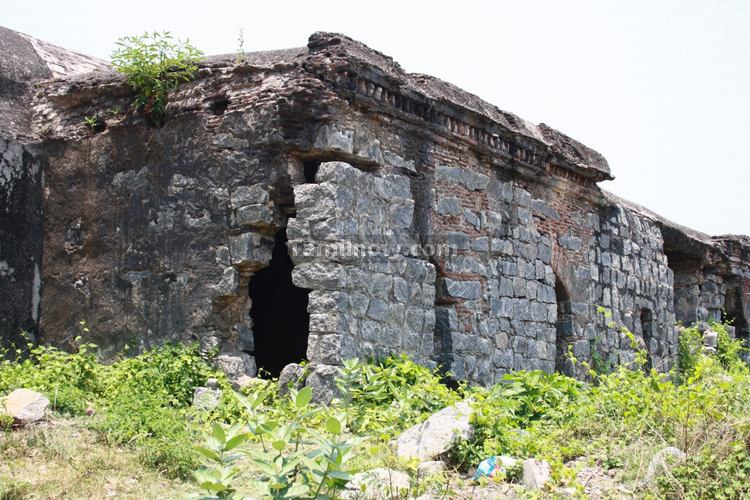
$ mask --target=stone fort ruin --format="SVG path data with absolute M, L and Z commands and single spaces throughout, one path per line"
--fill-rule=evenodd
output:
M 123 79 L 103 62 L 0 28 L 0 333 L 5 344 L 20 341 L 23 329 L 36 341 L 70 347 L 83 319 L 93 328 L 89 336 L 107 356 L 128 345 L 144 348 L 168 341 L 199 341 L 232 376 L 254 375 L 259 367 L 275 375 L 287 364 L 307 359 L 317 370 L 337 365 L 345 359 L 405 352 L 422 364 L 445 366 L 459 379 L 487 385 L 509 370 L 536 369 L 577 374 L 568 352 L 580 360 L 625 363 L 635 358 L 632 346 L 597 310 L 598 304 L 612 311 L 613 320 L 630 328 L 648 351 L 650 365 L 663 371 L 675 364 L 678 322 L 732 319 L 737 337 L 747 338 L 750 313 L 750 239 L 743 236 L 711 237 L 683 227 L 602 190 L 596 183 L 613 178 L 603 156 L 544 124 L 533 125 L 447 83 L 426 75 L 406 73 L 390 58 L 338 33 L 314 33 L 303 48 L 249 54 L 239 65 L 231 55 L 204 59 L 194 82 L 184 83 L 171 97 L 164 126 L 153 128 L 139 114 L 125 113 L 134 95 Z M 84 125 L 85 117 L 101 117 L 94 130 Z

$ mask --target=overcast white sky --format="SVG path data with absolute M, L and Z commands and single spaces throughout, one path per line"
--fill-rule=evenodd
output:
M 194 1 L 73 1 L 15 0 L 3 5 L 0 24 L 68 48 L 107 59 L 117 37 L 157 29 L 168 29 L 181 37 L 187 37 L 207 54 L 236 52 L 239 29 L 244 29 L 245 51 L 304 46 L 310 33 L 320 30 L 342 32 L 394 57 L 407 71 L 431 74 L 451 82 L 504 109 L 532 121 L 547 123 L 603 153 L 617 179 L 601 186 L 648 207 L 677 222 L 711 234 L 750 233 L 750 163 L 747 152 L 750 110 L 750 1 L 644 0 L 592 1 L 383 1 Z

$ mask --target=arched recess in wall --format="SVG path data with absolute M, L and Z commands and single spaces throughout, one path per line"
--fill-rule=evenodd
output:
M 557 306 L 556 337 L 556 348 L 555 371 L 569 375 L 574 375 L 575 368 L 569 358 L 568 351 L 568 346 L 572 344 L 574 340 L 574 328 L 570 294 L 567 288 L 558 275 L 555 275 L 555 294 Z
M 701 244 L 696 242 L 677 228 L 661 225 L 660 229 L 663 239 L 663 250 L 667 260 L 667 265 L 673 274 L 674 309 L 676 321 L 686 325 L 692 324 L 698 320 L 698 313 L 700 306 L 700 286 L 706 248 Z
M 646 367 L 649 371 L 653 365 L 653 357 L 654 353 L 652 347 L 652 340 L 654 337 L 654 333 L 653 312 L 647 308 L 642 308 L 640 316 L 641 332 L 647 354 Z
M 742 301 L 742 297 L 740 288 L 736 286 L 729 286 L 726 291 L 724 306 L 722 310 L 722 322 L 731 324 L 735 329 L 735 334 L 736 338 L 743 339 L 747 346 L 750 339 L 750 330 L 748 326 L 748 322 L 744 312 Z
M 454 360 L 452 334 L 450 327 L 450 317 L 452 306 L 450 298 L 446 296 L 445 288 L 443 283 L 444 277 L 444 271 L 443 264 L 435 256 L 431 256 L 429 260 L 435 267 L 436 271 L 435 290 L 435 301 L 434 305 L 435 315 L 434 335 L 433 340 L 434 344 L 433 348 L 434 356 L 442 373 L 446 374 L 450 372 Z
M 287 364 L 305 360 L 309 333 L 309 314 L 307 310 L 309 290 L 296 287 L 292 281 L 293 264 L 287 249 L 287 238 L 286 229 L 282 228 L 276 233 L 271 262 L 269 266 L 255 273 L 249 282 L 249 294 L 252 304 L 250 313 L 253 323 L 255 358 L 259 373 L 276 377 Z

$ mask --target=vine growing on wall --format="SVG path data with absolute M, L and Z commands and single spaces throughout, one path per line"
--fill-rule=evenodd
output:
M 134 103 L 136 108 L 143 111 L 149 122 L 157 127 L 163 124 L 169 93 L 175 90 L 181 83 L 193 80 L 198 67 L 198 59 L 202 56 L 202 52 L 190 44 L 189 40 L 181 41 L 173 38 L 169 31 L 159 32 L 146 32 L 142 35 L 120 38 L 115 44 L 119 47 L 112 53 L 112 63 L 119 72 L 126 76 L 129 84 L 137 93 Z

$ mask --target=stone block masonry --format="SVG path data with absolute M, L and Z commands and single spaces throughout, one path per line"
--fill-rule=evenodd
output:
M 406 73 L 392 59 L 342 35 L 316 32 L 302 48 L 250 54 L 241 65 L 231 57 L 214 56 L 202 62 L 195 81 L 181 85 L 171 96 L 163 128 L 150 127 L 139 114 L 109 116 L 107 109 L 127 108 L 134 96 L 122 78 L 101 64 L 70 55 L 71 68 L 96 70 L 84 75 L 50 71 L 37 49 L 50 47 L 5 30 L 0 34 L 19 43 L 1 44 L 0 67 L 25 58 L 37 64 L 34 75 L 10 71 L 20 95 L 0 95 L 0 321 L 3 343 L 18 343 L 18 329 L 30 330 L 39 342 L 69 346 L 84 319 L 93 327 L 90 337 L 107 357 L 127 344 L 143 349 L 167 341 L 198 341 L 205 350 L 218 351 L 217 363 L 235 379 L 260 374 L 277 375 L 286 364 L 307 360 L 312 364 L 310 380 L 323 399 L 332 397 L 335 368 L 346 359 L 405 353 L 426 366 L 441 366 L 455 378 L 489 386 L 511 370 L 536 369 L 586 376 L 570 356 L 603 369 L 634 361 L 635 349 L 610 320 L 632 329 L 651 366 L 665 371 L 674 365 L 678 347 L 675 321 L 732 320 L 738 337 L 747 338 L 750 309 L 750 239 L 739 236 L 710 237 L 675 224 L 600 189 L 596 183 L 612 178 L 606 160 L 598 153 L 544 124 L 534 125 L 434 77 Z M 103 129 L 95 132 L 83 126 L 84 116 L 107 115 Z M 610 310 L 611 318 L 604 318 L 597 306 Z
M 325 364 L 339 364 L 348 358 L 374 358 L 407 351 L 418 363 L 433 364 L 435 316 L 435 270 L 431 263 L 407 252 L 416 244 L 409 231 L 412 222 L 414 203 L 411 197 L 408 177 L 390 174 L 380 177 L 359 170 L 341 161 L 321 164 L 314 184 L 300 184 L 293 189 L 297 216 L 290 220 L 287 230 L 294 265 L 293 280 L 297 286 L 310 290 L 310 331 L 307 354 L 308 360 Z
M 466 168 L 440 165 L 434 171 L 433 195 L 436 209 L 432 217 L 435 228 L 455 245 L 455 252 L 438 261 L 439 272 L 436 335 L 439 341 L 436 357 L 449 367 L 458 379 L 468 379 L 485 385 L 490 384 L 501 374 L 515 369 L 538 369 L 553 371 L 555 363 L 555 334 L 557 311 L 554 289 L 555 279 L 551 264 L 551 240 L 533 226 L 530 193 L 517 183 L 500 180 L 489 171 L 484 173 Z M 455 209 L 448 211 L 444 209 L 447 202 Z

